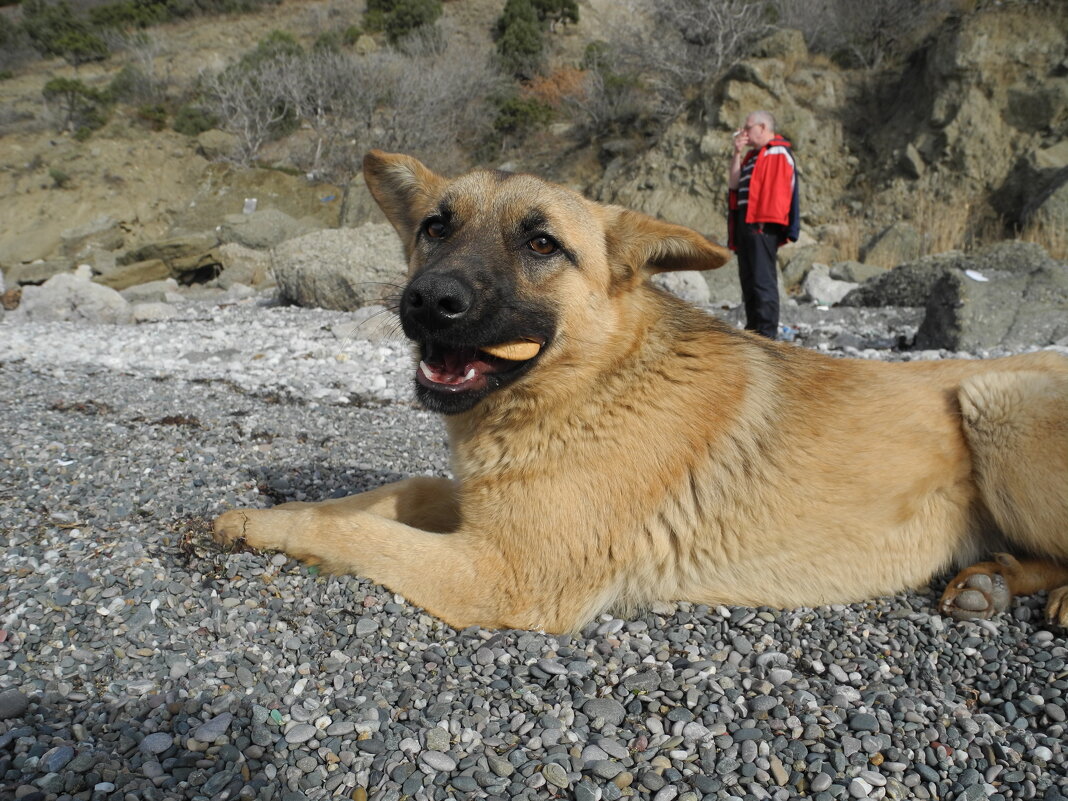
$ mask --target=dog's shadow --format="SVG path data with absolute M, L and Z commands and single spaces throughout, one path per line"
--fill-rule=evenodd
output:
M 314 502 L 343 497 L 367 491 L 383 485 L 404 479 L 407 475 L 394 472 L 353 468 L 336 468 L 314 463 L 303 465 L 262 466 L 252 468 L 249 472 L 250 477 L 256 484 L 258 491 L 274 505 L 291 501 L 305 501 Z

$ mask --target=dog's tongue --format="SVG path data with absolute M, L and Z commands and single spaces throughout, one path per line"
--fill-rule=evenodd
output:
M 477 350 L 449 350 L 432 362 L 424 360 L 419 363 L 419 378 L 423 383 L 439 388 L 445 388 L 451 390 L 461 390 L 473 388 L 485 381 L 485 373 L 494 371 L 492 366 L 483 360 L 479 359 Z

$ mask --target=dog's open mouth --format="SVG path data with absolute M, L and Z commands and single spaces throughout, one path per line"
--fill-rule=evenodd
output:
M 429 342 L 423 346 L 423 356 L 418 365 L 417 380 L 422 386 L 439 392 L 454 393 L 493 389 L 529 365 L 541 352 L 545 342 L 539 339 L 518 339 L 510 341 L 481 347 L 451 347 Z

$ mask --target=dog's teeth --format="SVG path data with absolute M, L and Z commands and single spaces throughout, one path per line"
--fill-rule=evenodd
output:
M 426 378 L 430 380 L 434 380 L 433 374 L 429 367 L 424 360 L 419 362 L 419 368 L 422 373 Z
M 471 367 L 465 375 L 462 381 L 469 381 L 473 379 L 476 375 L 476 371 L 474 367 Z

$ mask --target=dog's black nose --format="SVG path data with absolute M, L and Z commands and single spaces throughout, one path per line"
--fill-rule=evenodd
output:
M 406 289 L 402 301 L 401 317 L 410 317 L 426 328 L 431 329 L 440 329 L 461 321 L 471 311 L 475 301 L 474 289 L 466 282 L 455 276 L 447 274 L 428 272 L 414 278 Z

